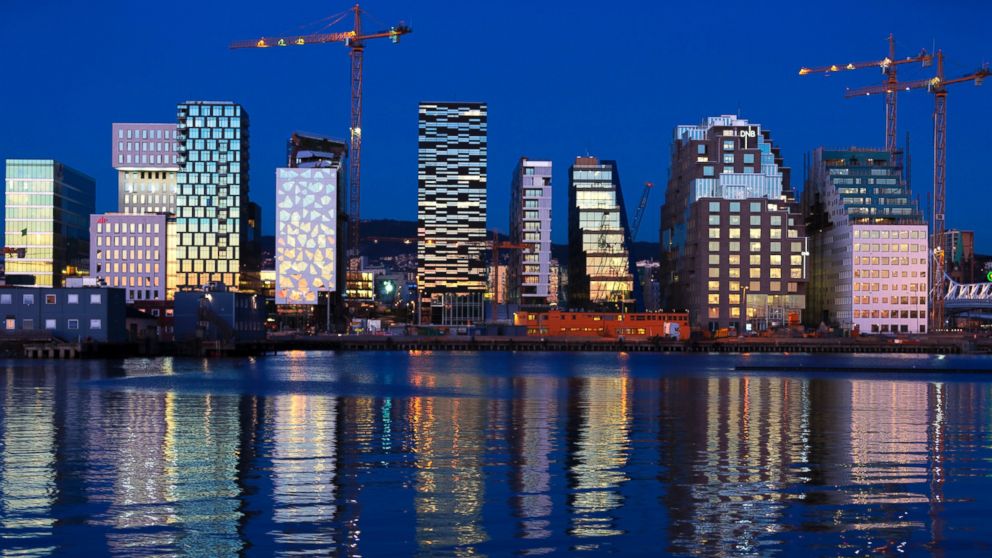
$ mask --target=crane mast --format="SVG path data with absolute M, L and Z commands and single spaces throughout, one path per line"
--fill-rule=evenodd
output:
M 350 31 L 254 39 L 234 42 L 230 44 L 230 49 L 299 46 L 336 42 L 343 43 L 349 48 L 351 85 L 350 94 L 349 164 L 349 194 L 348 213 L 349 217 L 348 242 L 349 268 L 356 268 L 360 242 L 361 170 L 363 71 L 363 59 L 365 42 L 372 39 L 389 38 L 394 44 L 398 43 L 401 36 L 412 32 L 411 28 L 401 23 L 386 30 L 365 34 L 362 27 L 362 8 L 356 3 L 352 8 L 328 19 L 334 19 L 332 25 L 342 20 L 350 11 L 353 16 L 353 27 Z
M 883 88 L 885 104 L 885 151 L 894 152 L 897 147 L 896 137 L 897 129 L 897 95 L 899 91 L 897 84 L 897 66 L 912 63 L 920 62 L 924 68 L 931 65 L 933 57 L 924 49 L 917 56 L 896 60 L 894 37 L 891 33 L 888 37 L 889 55 L 881 60 L 815 67 L 804 67 L 800 69 L 799 74 L 804 75 L 815 73 L 831 74 L 843 71 L 848 71 L 869 68 L 880 68 L 884 76 L 884 83 Z

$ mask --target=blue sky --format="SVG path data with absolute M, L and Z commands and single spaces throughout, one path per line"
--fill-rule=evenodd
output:
M 992 58 L 988 36 L 992 5 L 986 2 L 680 2 L 503 1 L 497 2 L 368 0 L 366 25 L 373 30 L 403 20 L 415 28 L 398 46 L 377 40 L 366 51 L 363 165 L 363 217 L 416 219 L 416 105 L 420 100 L 480 100 L 490 103 L 489 226 L 507 231 L 509 178 L 518 157 L 550 158 L 555 164 L 554 240 L 566 239 L 567 167 L 576 155 L 590 154 L 618 161 L 630 214 L 646 180 L 657 184 L 638 238 L 656 241 L 674 125 L 698 122 L 709 114 L 737 113 L 770 129 L 794 174 L 793 187 L 801 186 L 802 154 L 817 146 L 879 146 L 884 142 L 881 98 L 843 99 L 844 88 L 881 83 L 874 69 L 834 76 L 797 76 L 799 66 L 878 59 L 885 55 L 887 33 L 895 33 L 899 57 L 935 46 L 945 49 L 948 75 L 965 74 Z M 317 29 L 307 25 L 351 6 L 334 0 L 288 2 L 216 0 L 158 2 L 50 0 L 2 0 L 0 8 L 0 105 L 6 109 L 0 129 L 0 157 L 57 158 L 97 178 L 99 212 L 116 209 L 116 177 L 111 165 L 111 122 L 172 122 L 176 103 L 187 99 L 237 100 L 251 115 L 251 196 L 266 208 L 264 229 L 272 232 L 274 169 L 285 161 L 285 139 L 296 129 L 342 137 L 348 133 L 348 49 L 338 44 L 297 48 L 230 51 L 230 40 Z M 978 250 L 992 253 L 992 230 L 987 226 L 988 128 L 992 123 L 992 88 L 958 85 L 949 93 L 948 178 L 948 225 L 976 230 Z M 918 90 L 900 96 L 900 140 L 910 131 L 914 190 L 925 202 L 932 183 L 932 97 Z M 912 67 L 900 74 L 906 79 L 925 77 L 930 70 Z

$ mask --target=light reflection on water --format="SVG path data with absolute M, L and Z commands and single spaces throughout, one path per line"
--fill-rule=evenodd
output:
M 989 555 L 992 538 L 983 520 L 992 512 L 989 421 L 992 375 L 746 374 L 731 371 L 740 357 L 542 354 L 292 354 L 245 360 L 138 360 L 119 362 L 0 362 L 0 552 L 34 557 L 61 553 L 219 556 L 308 554 L 375 555 L 521 555 L 641 553 L 706 556 L 881 555 Z M 986 366 L 983 360 L 914 358 L 874 363 L 973 368 Z M 746 364 L 803 362 L 798 358 L 751 355 Z M 820 365 L 874 364 L 856 356 L 816 360 Z

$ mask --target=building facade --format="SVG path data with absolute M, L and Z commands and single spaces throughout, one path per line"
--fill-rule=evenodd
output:
M 510 253 L 507 282 L 509 302 L 527 310 L 547 309 L 550 304 L 552 189 L 552 161 L 540 161 L 521 158 L 514 171 L 511 185 L 510 242 L 527 248 L 515 248 Z
M 89 246 L 88 218 L 95 210 L 95 182 L 92 178 L 55 160 L 7 160 L 5 187 L 5 268 L 7 284 L 14 284 L 53 287 L 63 286 L 65 278 L 83 274 L 88 270 Z
M 768 130 L 737 116 L 707 117 L 701 125 L 680 125 L 675 128 L 670 176 L 661 215 L 660 304 L 663 309 L 687 309 L 693 326 L 701 330 L 734 329 L 739 332 L 799 324 L 806 304 L 806 241 L 803 221 L 790 182 L 790 169 L 785 167 L 778 147 L 773 144 Z
M 574 310 L 622 310 L 626 305 L 632 308 L 637 299 L 635 291 L 639 289 L 635 281 L 629 249 L 631 245 L 627 216 L 616 163 L 588 157 L 577 157 L 569 172 L 568 233 L 569 260 L 568 265 L 568 307 Z
M 197 341 L 215 341 L 229 343 L 257 341 L 265 339 L 265 322 L 267 315 L 265 304 L 260 294 L 231 291 L 221 284 L 215 283 L 200 289 L 186 290 L 176 293 L 174 317 L 174 337 L 176 342 L 185 343 Z
M 424 102 L 419 104 L 418 187 L 418 318 L 420 324 L 465 325 L 483 321 L 486 280 L 482 254 L 486 247 L 487 181 L 487 107 L 485 103 L 443 102 Z
M 109 213 L 90 216 L 90 248 L 91 276 L 98 278 L 108 287 L 118 287 L 125 290 L 127 304 L 172 300 L 176 288 L 175 263 L 171 258 L 175 251 L 170 251 L 170 231 L 174 235 L 175 219 L 167 214 L 135 214 Z
M 821 324 L 862 333 L 923 333 L 927 331 L 928 277 L 928 227 L 905 179 L 902 152 L 860 148 L 833 150 L 818 147 L 812 154 L 810 172 L 803 197 L 803 211 L 810 234 L 811 270 L 807 324 L 813 326 Z
M 974 247 L 974 231 L 952 229 L 945 232 L 943 239 L 943 246 L 945 262 L 945 271 L 955 282 L 964 283 L 983 282 L 988 280 L 976 265 Z
M 129 214 L 156 213 L 176 213 L 176 186 L 178 163 L 177 124 L 131 123 L 114 123 L 112 128 L 113 146 L 112 165 L 118 172 L 118 212 Z
M 317 305 L 319 292 L 341 292 L 342 283 L 344 238 L 339 220 L 345 190 L 343 165 L 348 146 L 336 140 L 294 134 L 290 142 L 289 168 L 281 168 L 276 170 L 276 305 Z
M 257 270 L 248 251 L 244 249 L 248 236 L 249 194 L 248 171 L 248 115 L 240 105 L 230 102 L 188 101 L 177 106 L 177 162 L 176 227 L 178 240 L 177 257 L 178 265 L 177 280 L 179 287 L 198 287 L 213 282 L 221 282 L 233 288 L 251 284 L 250 277 L 243 277 L 245 271 L 250 276 Z
M 107 343 L 127 342 L 125 293 L 122 289 L 92 287 L 70 288 L 34 288 L 0 287 L 0 312 L 3 316 L 3 331 L 5 335 L 26 338 L 52 337 L 64 341 L 91 341 Z

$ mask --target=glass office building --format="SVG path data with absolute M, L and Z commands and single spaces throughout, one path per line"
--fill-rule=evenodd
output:
M 247 242 L 249 209 L 248 158 L 248 115 L 240 105 L 230 102 L 187 101 L 178 105 L 177 114 L 178 163 L 176 206 L 177 259 L 178 263 L 177 281 L 178 287 L 199 287 L 212 282 L 220 282 L 232 288 L 254 283 L 243 274 L 257 274 L 250 264 L 251 259 L 245 248 Z
M 89 215 L 95 212 L 95 182 L 92 178 L 55 160 L 6 160 L 5 241 L 4 246 L 7 284 L 63 287 L 65 278 L 83 274 L 88 270 L 89 246 Z
M 616 163 L 588 157 L 577 157 L 569 172 L 569 232 L 568 299 L 570 308 L 586 310 L 622 310 L 636 302 L 635 283 L 629 252 L 630 242 L 626 211 Z

